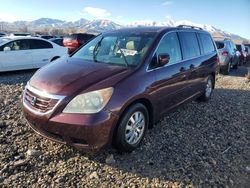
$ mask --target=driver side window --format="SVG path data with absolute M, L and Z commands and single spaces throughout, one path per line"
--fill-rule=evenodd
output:
M 29 49 L 29 45 L 28 41 L 24 40 L 16 40 L 11 42 L 10 42 L 3 46 L 3 50 L 5 47 L 9 47 L 11 50 L 12 51 L 27 50 Z
M 170 59 L 168 64 L 166 65 L 170 65 L 175 64 L 182 60 L 182 56 L 180 48 L 179 40 L 177 35 L 178 34 L 173 32 L 173 33 L 166 34 L 161 40 L 159 44 L 155 54 L 153 57 L 150 68 L 156 68 L 157 64 L 157 58 L 159 55 L 160 54 L 169 54 Z

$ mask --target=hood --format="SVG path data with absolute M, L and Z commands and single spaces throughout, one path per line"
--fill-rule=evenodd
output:
M 52 94 L 63 95 L 68 96 L 78 91 L 80 92 L 97 83 L 102 82 L 106 79 L 108 80 L 107 86 L 103 85 L 103 88 L 112 86 L 120 80 L 124 78 L 127 72 L 128 73 L 132 71 L 126 67 L 109 65 L 108 64 L 88 62 L 83 62 L 84 60 L 73 58 L 61 58 L 56 61 L 51 63 L 40 69 L 34 74 L 30 81 L 30 85 L 35 88 L 42 91 Z M 110 78 L 115 77 L 115 80 Z

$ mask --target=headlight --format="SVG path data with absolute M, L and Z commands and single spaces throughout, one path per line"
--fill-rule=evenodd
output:
M 113 92 L 113 88 L 111 87 L 109 88 L 103 89 L 81 94 L 77 96 L 68 103 L 68 104 L 63 111 L 65 113 L 74 113 L 91 114 L 96 113 L 102 110 L 108 102 L 110 99 Z

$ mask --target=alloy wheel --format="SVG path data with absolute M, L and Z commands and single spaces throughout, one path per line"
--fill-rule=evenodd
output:
M 139 142 L 143 135 L 145 128 L 145 117 L 143 113 L 139 111 L 137 111 L 132 114 L 127 123 L 125 129 L 125 139 L 127 143 L 133 145 Z
M 205 97 L 210 97 L 210 96 L 212 92 L 212 86 L 213 88 L 212 84 L 212 80 L 210 78 L 207 82 L 205 95 L 207 96 Z

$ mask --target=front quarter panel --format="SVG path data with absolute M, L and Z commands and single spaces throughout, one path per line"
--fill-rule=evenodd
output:
M 152 105 L 153 104 L 155 100 L 152 94 L 151 87 L 153 84 L 155 80 L 154 71 L 150 72 L 147 72 L 142 70 L 138 70 L 115 86 L 114 88 L 114 92 L 111 98 L 111 99 L 106 107 L 108 109 L 113 113 L 120 117 L 127 108 L 128 107 L 133 103 L 138 100 L 144 99 L 149 101 Z

